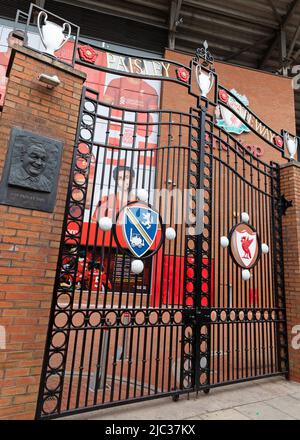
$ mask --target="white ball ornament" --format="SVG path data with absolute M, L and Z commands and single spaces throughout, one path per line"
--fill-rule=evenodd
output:
M 137 193 L 137 197 L 139 200 L 143 202 L 147 202 L 148 200 L 148 192 L 144 189 L 138 189 Z
M 165 235 L 166 239 L 169 240 L 174 240 L 176 237 L 176 232 L 174 228 L 170 227 L 169 226 L 166 230 Z
M 249 222 L 249 217 L 248 213 L 244 212 L 241 214 L 241 218 L 242 222 L 247 223 Z
M 112 226 L 112 220 L 108 217 L 101 217 L 99 221 L 99 228 L 103 231 L 107 231 L 111 230 Z
M 242 279 L 245 281 L 249 280 L 251 275 L 250 276 L 250 271 L 246 269 L 245 269 L 243 270 L 242 271 Z
M 135 274 L 140 274 L 144 269 L 144 263 L 140 260 L 133 260 L 131 264 L 131 271 Z
M 229 246 L 229 240 L 226 236 L 222 236 L 220 239 L 220 243 L 223 248 L 225 248 Z
M 269 252 L 269 248 L 267 244 L 263 243 L 262 243 L 261 247 L 262 253 L 267 254 Z

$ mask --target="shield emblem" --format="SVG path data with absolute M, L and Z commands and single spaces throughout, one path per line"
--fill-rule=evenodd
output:
M 230 251 L 232 256 L 234 260 L 240 267 L 245 268 L 250 268 L 254 266 L 257 262 L 260 256 L 260 240 L 258 235 L 255 229 L 250 225 L 245 223 L 240 223 L 233 228 L 230 233 Z
M 123 234 L 129 249 L 135 257 L 141 258 L 151 247 L 157 235 L 158 230 L 159 218 L 159 214 L 150 207 L 140 204 L 136 204 L 125 207 L 124 211 L 123 224 Z
M 250 129 L 235 115 L 227 108 L 220 104 L 221 119 L 217 120 L 217 125 L 224 128 L 228 132 L 237 134 L 241 134 L 243 132 L 250 132 Z M 246 120 L 247 111 L 245 107 L 244 107 L 237 101 L 231 96 L 230 96 L 227 104 L 240 115 L 242 119 Z M 231 93 L 242 101 L 245 106 L 247 106 L 249 102 L 246 96 L 238 94 L 235 89 L 231 89 Z
M 245 266 L 246 267 L 250 267 L 253 262 L 256 256 L 257 236 L 256 232 L 250 233 L 245 229 L 241 231 L 236 231 L 237 250 L 240 257 Z

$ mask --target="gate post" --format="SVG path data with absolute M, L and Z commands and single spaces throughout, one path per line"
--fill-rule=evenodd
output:
M 68 65 L 24 47 L 14 46 L 12 52 L 8 74 L 8 83 L 5 101 L 0 121 L 0 174 L 3 171 L 11 129 L 17 127 L 44 136 L 63 141 L 63 153 L 59 172 L 58 187 L 54 211 L 50 213 L 4 205 L 0 205 L 0 328 L 5 329 L 5 345 L 0 344 L 0 419 L 34 419 L 46 337 L 64 214 L 65 205 L 83 83 L 86 75 Z M 60 84 L 52 89 L 38 81 L 38 76 L 43 73 L 58 76 Z
M 300 382 L 300 249 L 299 245 L 300 241 L 300 162 L 290 162 L 280 167 L 280 179 L 281 193 L 288 201 L 292 200 L 292 206 L 288 208 L 282 218 L 283 248 L 284 268 L 286 307 L 287 330 L 289 359 L 289 379 Z M 283 212 L 285 211 L 283 205 Z

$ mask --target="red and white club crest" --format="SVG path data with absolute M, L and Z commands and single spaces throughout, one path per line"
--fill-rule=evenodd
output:
M 244 230 L 240 232 L 236 231 L 235 237 L 236 235 L 237 249 L 240 257 L 246 267 L 249 267 L 253 261 L 255 257 L 256 252 L 255 252 L 257 245 L 257 236 L 256 232 L 251 233 L 251 235 L 248 231 Z
M 230 248 L 232 256 L 236 263 L 240 266 L 244 268 L 249 268 L 253 267 L 256 263 L 260 255 L 260 249 L 259 238 L 257 233 L 252 226 L 246 223 L 240 223 L 232 229 L 230 236 Z

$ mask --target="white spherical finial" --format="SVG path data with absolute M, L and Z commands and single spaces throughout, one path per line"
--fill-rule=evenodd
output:
M 144 269 L 144 263 L 140 260 L 133 260 L 131 264 L 131 271 L 135 274 L 140 274 Z
M 245 269 L 243 270 L 242 271 L 242 277 L 244 281 L 245 281 L 249 280 L 251 275 L 249 270 Z
M 269 252 L 269 248 L 267 244 L 266 243 L 262 243 L 261 247 L 262 253 L 267 254 Z
M 137 193 L 137 197 L 139 200 L 143 202 L 147 202 L 148 200 L 148 191 L 147 191 L 144 189 L 138 189 Z
M 112 226 L 112 220 L 108 217 L 101 217 L 98 223 L 99 224 L 99 228 L 103 231 L 107 231 L 111 230 Z
M 174 228 L 170 227 L 169 226 L 166 230 L 165 235 L 166 239 L 169 240 L 174 240 L 176 237 L 176 232 Z
M 249 222 L 249 217 L 248 213 L 244 212 L 241 214 L 241 218 L 242 222 L 247 223 Z
M 226 236 L 222 236 L 220 239 L 220 243 L 223 248 L 225 248 L 229 246 L 229 241 L 227 237 Z

